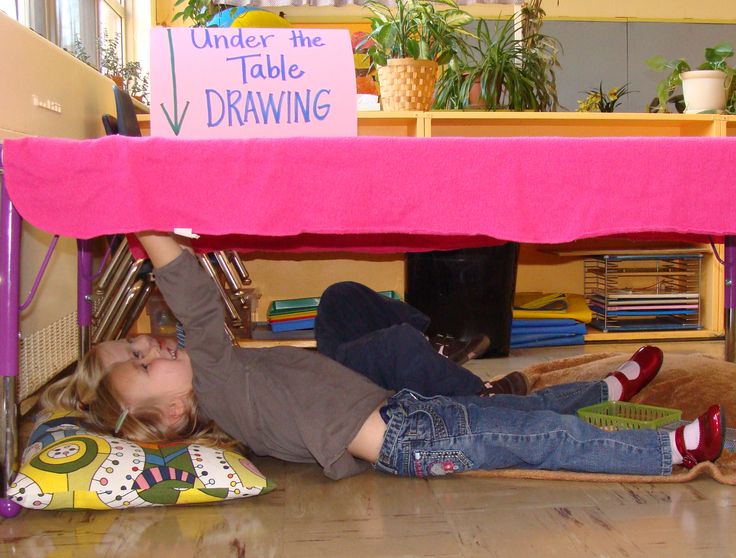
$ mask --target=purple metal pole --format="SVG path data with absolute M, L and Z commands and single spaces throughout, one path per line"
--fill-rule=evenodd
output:
M 77 308 L 79 331 L 79 354 L 80 358 L 90 349 L 90 330 L 92 322 L 92 301 L 91 297 L 92 287 L 92 263 L 91 240 L 77 240 L 77 256 L 78 260 L 77 275 Z
M 0 516 L 12 517 L 18 514 L 21 508 L 18 504 L 7 498 L 10 479 L 14 476 L 17 456 L 17 411 L 15 381 L 19 371 L 19 299 L 21 218 L 15 210 L 4 187 L 2 160 L 2 146 L 0 143 L 0 376 L 3 382 L 2 403 L 2 416 L 4 435 L 2 462 L 2 481 L 0 485 Z
M 727 235 L 724 240 L 725 247 L 724 262 L 724 318 L 725 348 L 725 359 L 730 362 L 736 362 L 736 282 L 736 237 Z

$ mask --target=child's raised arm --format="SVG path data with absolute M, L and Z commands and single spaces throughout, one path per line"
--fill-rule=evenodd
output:
M 145 249 L 155 268 L 163 267 L 178 257 L 184 248 L 172 234 L 168 233 L 146 231 L 148 232 L 141 232 L 136 234 L 144 249 Z

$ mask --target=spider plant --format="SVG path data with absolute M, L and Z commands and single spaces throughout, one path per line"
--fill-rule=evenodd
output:
M 487 110 L 507 109 L 514 110 L 555 110 L 558 105 L 554 68 L 559 66 L 556 56 L 561 47 L 556 39 L 536 32 L 524 37 L 520 31 L 523 21 L 514 16 L 498 22 L 492 28 L 486 19 L 478 19 L 476 26 L 477 43 L 469 43 L 469 54 L 449 64 L 438 80 L 435 95 L 435 108 L 448 109 L 463 109 L 469 106 L 471 89 L 476 82 L 480 88 L 480 107 Z

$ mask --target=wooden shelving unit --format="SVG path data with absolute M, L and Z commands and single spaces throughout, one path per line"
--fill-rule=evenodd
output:
M 629 113 L 567 113 L 448 111 L 436 111 L 420 113 L 397 113 L 365 112 L 359 113 L 359 135 L 371 135 L 433 137 L 502 137 L 525 136 L 603 137 L 637 136 L 642 137 L 715 137 L 736 136 L 736 116 Z M 636 250 L 663 249 L 663 243 L 636 242 L 625 239 L 595 239 L 573 243 L 565 247 L 564 253 L 552 255 L 549 246 L 522 246 L 516 290 L 583 293 L 583 254 L 599 250 L 602 245 L 629 252 Z M 603 332 L 590 328 L 585 341 L 624 341 L 674 339 L 715 339 L 723 336 L 723 270 L 708 245 L 682 246 L 672 242 L 672 247 L 679 251 L 689 248 L 704 252 L 701 291 L 703 297 L 702 312 L 703 329 L 690 331 Z M 717 244 L 717 251 L 721 257 L 724 249 Z

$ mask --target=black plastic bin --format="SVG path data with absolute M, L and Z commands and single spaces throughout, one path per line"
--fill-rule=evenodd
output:
M 498 246 L 450 251 L 441 251 L 406 254 L 406 301 L 426 314 L 432 319 L 427 335 L 446 333 L 462 340 L 484 332 L 490 339 L 490 347 L 483 357 L 508 356 L 510 348 L 512 309 L 516 283 L 516 275 L 519 247 L 518 243 L 508 243 Z

